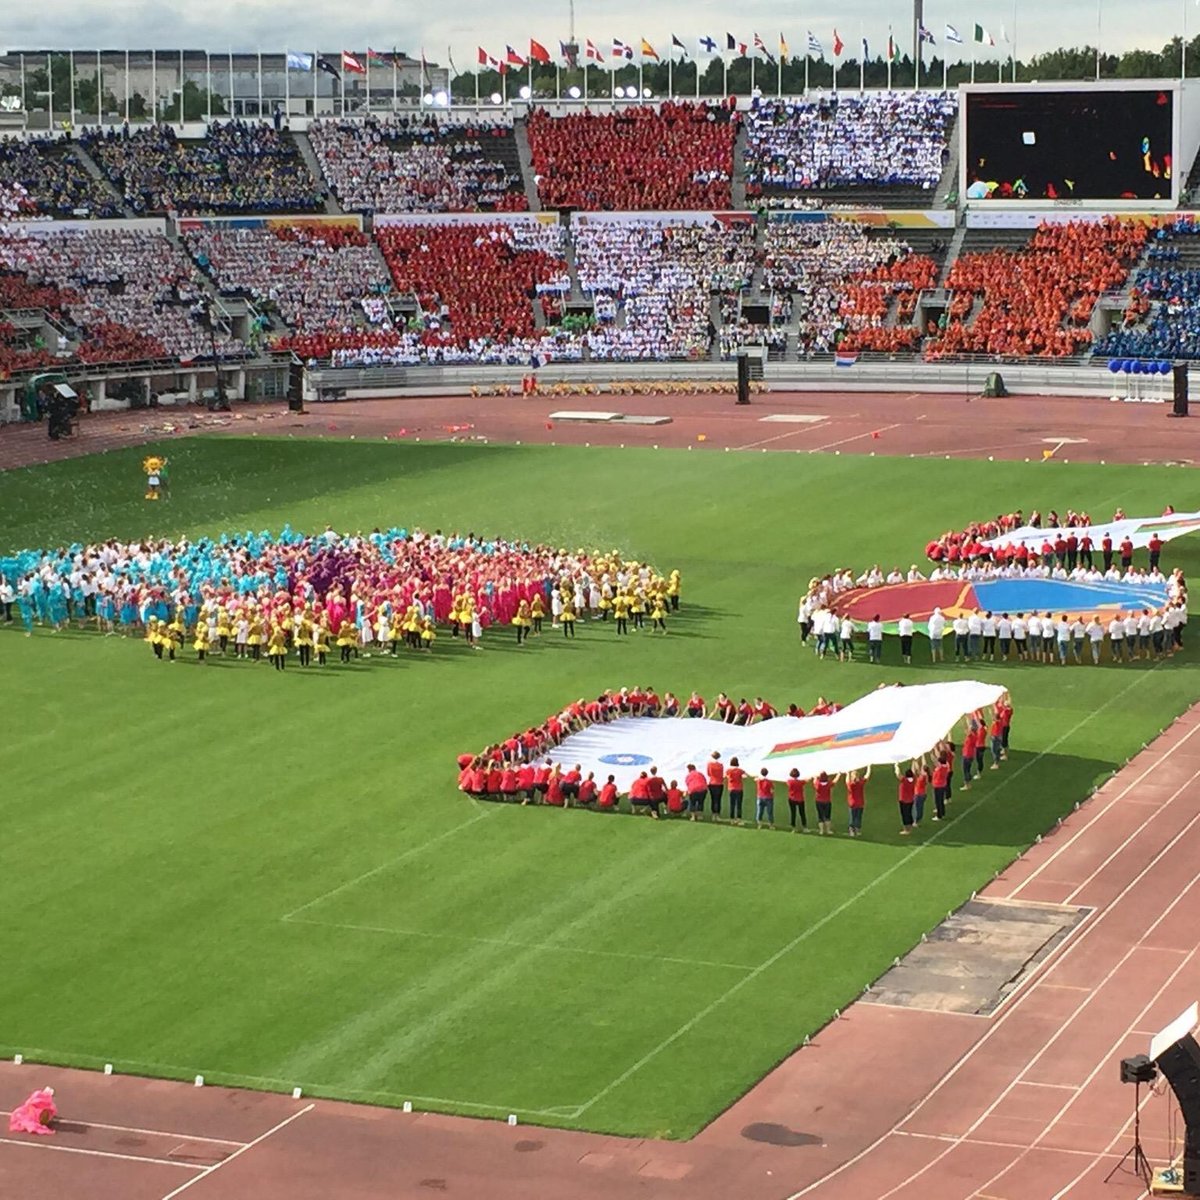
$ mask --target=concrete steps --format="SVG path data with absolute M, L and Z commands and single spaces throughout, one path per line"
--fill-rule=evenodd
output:
M 533 212 L 542 211 L 535 180 L 525 118 L 517 117 L 514 121 L 513 129 L 524 188 L 529 210 Z
M 295 132 L 288 130 L 285 136 L 291 137 L 314 180 L 325 197 L 324 204 L 325 214 L 338 215 L 344 212 L 324 177 L 306 132 Z
M 126 217 L 134 217 L 135 213 L 125 200 L 123 195 L 115 188 L 98 164 L 83 145 L 76 141 L 71 141 L 67 152 L 74 154 L 89 175 L 103 185 L 107 192 L 117 201 Z

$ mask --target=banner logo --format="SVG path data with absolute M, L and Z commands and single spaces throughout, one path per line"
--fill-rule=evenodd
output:
M 782 743 L 772 748 L 765 759 L 824 751 L 881 744 L 891 741 L 900 726 L 899 721 L 853 730 L 833 733 L 820 737 Z

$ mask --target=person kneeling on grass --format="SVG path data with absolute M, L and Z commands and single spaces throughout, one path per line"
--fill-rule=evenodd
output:
M 651 798 L 649 786 L 649 776 L 644 770 L 632 783 L 629 792 L 630 803 L 634 816 L 646 811 L 655 819 L 659 819 L 660 815 L 657 803 Z
M 587 776 L 579 783 L 576 798 L 577 807 L 594 808 L 597 802 L 598 785 L 596 784 L 593 772 L 588 772 Z
M 604 785 L 600 788 L 597 805 L 598 811 L 615 812 L 618 808 L 618 792 L 613 775 L 609 775 Z
M 678 817 L 686 811 L 687 801 L 676 780 L 671 780 L 666 793 L 666 804 L 668 814 L 672 817 Z

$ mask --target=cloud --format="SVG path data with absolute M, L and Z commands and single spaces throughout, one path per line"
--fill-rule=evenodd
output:
M 5 15 L 5 35 L 9 48 L 207 49 L 213 52 L 319 47 L 323 52 L 372 46 L 418 54 L 423 46 L 431 60 L 443 61 L 450 46 L 459 65 L 472 61 L 477 43 L 495 52 L 508 43 L 522 50 L 531 34 L 549 46 L 568 36 L 562 0 L 531 0 L 518 8 L 501 9 L 489 0 L 464 0 L 434 11 L 377 0 L 359 0 L 350 8 L 289 0 L 211 0 L 203 5 L 167 0 L 44 0 L 36 5 L 9 5 Z M 606 44 L 615 36 L 629 42 L 645 36 L 655 43 L 668 43 L 673 32 L 690 45 L 697 35 L 722 36 L 727 29 L 748 41 L 755 30 L 771 45 L 782 30 L 796 51 L 809 27 L 827 44 L 836 25 L 849 50 L 858 44 L 860 20 L 872 49 L 885 43 L 890 20 L 902 46 L 912 34 L 906 11 L 891 0 L 859 0 L 852 17 L 828 0 L 799 17 L 763 0 L 747 0 L 732 10 L 711 0 L 666 0 L 649 9 L 630 0 L 617 0 L 610 6 L 578 7 L 577 36 Z M 979 18 L 997 29 L 1003 21 L 1022 58 L 1060 46 L 1095 43 L 1100 0 L 1063 0 L 1036 13 L 1005 4 L 947 9 L 927 5 L 925 19 L 942 52 L 942 30 L 947 19 L 965 33 Z M 1117 6 L 1108 1 L 1102 8 L 1101 42 L 1105 51 L 1118 52 L 1137 47 L 1156 51 L 1180 31 L 1181 7 L 1176 0 L 1142 0 L 1136 5 Z M 1195 13 L 1190 36 L 1200 33 L 1200 13 Z

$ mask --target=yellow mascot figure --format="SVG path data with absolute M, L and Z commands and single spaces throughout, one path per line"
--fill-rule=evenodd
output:
M 145 495 L 145 500 L 159 501 L 166 484 L 166 471 L 168 459 L 164 456 L 148 456 L 143 461 L 143 469 L 147 478 L 147 489 Z

